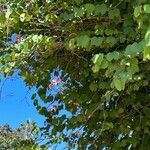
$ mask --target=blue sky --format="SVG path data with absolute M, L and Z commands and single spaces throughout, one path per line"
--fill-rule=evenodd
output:
M 26 122 L 28 119 L 36 121 L 38 124 L 38 125 L 42 126 L 44 121 L 44 117 L 40 116 L 37 112 L 30 98 L 31 94 L 33 90 L 29 90 L 25 85 L 22 79 L 17 76 L 16 76 L 5 79 L 1 79 L 3 78 L 1 76 L 0 93 L 0 125 L 2 125 L 6 123 L 10 124 L 13 128 L 19 127 L 20 124 Z
M 33 94 L 34 88 L 33 90 L 29 90 L 25 85 L 22 79 L 16 75 L 12 76 L 14 77 L 10 77 L 5 79 L 1 77 L 0 88 L 0 126 L 5 125 L 3 124 L 8 123 L 12 128 L 16 128 L 20 126 L 20 124 L 24 123 L 25 121 L 29 119 L 35 121 L 39 126 L 43 126 L 44 124 L 44 117 L 38 114 L 36 109 L 32 102 L 31 97 L 32 92 Z M 66 149 L 66 144 L 64 143 L 57 145 L 57 150 L 62 150 Z M 48 149 L 51 150 L 51 149 L 52 148 Z

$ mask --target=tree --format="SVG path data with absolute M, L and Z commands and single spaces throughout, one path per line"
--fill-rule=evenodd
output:
M 36 142 L 39 137 L 38 137 L 39 135 L 37 126 L 34 122 L 28 121 L 20 127 L 15 130 L 14 130 L 7 124 L 4 125 L 0 127 L 0 149 L 3 150 L 35 150 L 46 150 L 46 148 L 44 148 L 42 149 Z M 29 136 L 24 136 L 27 135 Z M 29 130 L 26 130 L 27 129 Z
M 0 46 L 1 73 L 5 76 L 11 76 L 17 70 L 28 87 L 36 87 L 37 91 L 32 97 L 35 106 L 40 114 L 46 116 L 46 124 L 43 128 L 43 132 L 49 139 L 48 143 L 58 143 L 62 141 L 67 142 L 70 148 L 75 146 L 79 149 L 100 149 L 104 147 L 108 149 L 129 149 L 144 150 L 149 149 L 150 131 L 150 105 L 149 100 L 150 86 L 149 81 L 150 61 L 150 30 L 149 26 L 150 20 L 150 7 L 149 0 L 105 0 L 71 0 L 67 1 L 57 0 L 22 0 L 2 0 L 0 4 L 1 10 L 0 22 L 1 34 L 0 33 L 1 41 Z M 71 115 L 67 115 L 62 113 L 64 109 Z M 38 104 L 40 99 L 45 103 L 42 105 Z M 51 104 L 57 100 L 57 105 Z

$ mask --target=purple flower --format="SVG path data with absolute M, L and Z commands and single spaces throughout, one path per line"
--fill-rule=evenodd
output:
M 49 96 L 49 95 L 54 97 L 58 94 L 62 94 L 65 89 L 67 89 L 68 82 L 70 82 L 70 77 L 69 79 L 68 74 L 65 74 L 63 77 L 62 72 L 63 72 L 59 67 L 59 65 L 57 68 L 53 70 L 54 71 L 50 74 L 50 78 L 47 92 L 47 96 Z
M 15 33 L 14 32 L 11 36 L 11 42 L 16 43 L 17 41 L 17 34 Z

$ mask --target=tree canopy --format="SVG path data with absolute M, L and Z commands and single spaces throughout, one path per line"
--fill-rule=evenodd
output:
M 23 124 L 18 128 L 15 130 L 10 127 L 9 124 L 6 124 L 0 127 L 0 149 L 3 150 L 47 150 L 46 148 L 42 148 L 37 144 L 37 140 L 39 137 L 39 131 L 37 126 L 34 122 L 28 121 L 27 122 Z
M 118 150 L 124 149 L 149 150 L 150 132 L 150 62 L 150 4 L 149 0 L 62 0 L 1 0 L 0 5 L 0 71 L 5 77 L 10 76 L 17 70 L 24 81 L 29 88 L 35 87 L 38 90 L 33 94 L 32 99 L 37 110 L 40 114 L 45 116 L 45 125 L 42 129 L 44 134 L 48 140 L 47 144 L 64 142 L 68 143 L 69 148 L 76 147 L 79 149 L 102 149 L 102 148 Z M 40 98 L 44 103 L 39 103 Z M 52 104 L 57 100 L 57 105 Z

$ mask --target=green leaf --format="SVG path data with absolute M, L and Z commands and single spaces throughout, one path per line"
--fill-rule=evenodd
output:
M 100 102 L 96 102 L 98 103 L 92 103 L 92 105 L 90 105 L 90 109 L 87 109 L 86 112 L 87 117 L 90 118 L 92 116 L 90 115 L 94 115 L 93 114 L 96 110 L 101 109 L 101 105 Z
M 72 51 L 76 46 L 75 45 L 76 40 L 73 38 L 74 39 L 70 39 L 69 43 L 69 47 Z
M 103 15 L 107 12 L 107 8 L 106 4 L 102 3 L 104 4 L 98 5 L 95 6 L 95 10 L 94 11 L 96 15 L 100 15 L 99 14 Z
M 33 101 L 36 97 L 36 93 L 34 93 L 31 98 Z
M 92 82 L 89 87 L 92 92 L 93 92 L 97 91 L 98 87 L 97 83 L 93 82 Z
M 117 41 L 115 37 L 110 37 L 112 36 L 108 37 L 107 37 L 105 41 L 107 45 L 107 46 L 112 47 L 117 43 Z
M 142 13 L 142 6 L 137 6 L 136 8 L 135 6 L 134 12 L 134 16 L 137 17 Z
M 116 9 L 111 9 L 108 14 L 110 19 L 114 19 L 116 16 L 116 18 L 120 18 L 120 13 L 119 9 L 115 8 Z
M 119 108 L 118 113 L 120 114 L 124 112 L 124 109 L 123 108 Z
M 12 13 L 12 9 L 9 7 L 8 7 L 5 15 L 6 19 L 8 19 Z
M 27 14 L 25 18 L 26 21 L 30 21 L 32 19 L 32 15 Z
M 77 43 L 78 47 L 85 48 L 87 48 L 89 44 L 90 40 L 90 38 L 86 35 L 82 35 L 84 36 L 79 36 L 81 37 L 77 38 Z
M 109 53 L 106 55 L 106 59 L 109 61 L 112 61 L 113 59 L 113 53 Z
M 85 5 L 85 9 L 87 13 L 88 14 L 90 14 L 88 15 L 92 14 L 95 8 L 96 7 L 92 4 L 87 4 Z
M 135 41 L 132 45 L 128 45 L 126 49 L 125 50 L 125 56 L 129 56 L 128 57 L 139 55 L 138 54 L 143 51 L 143 49 L 142 45 L 136 42 Z
M 150 60 L 150 46 L 146 47 L 145 47 L 144 51 L 143 60 L 146 61 L 147 59 Z
M 144 10 L 146 13 L 150 13 L 150 4 L 146 4 L 145 6 L 144 4 Z
M 119 52 L 115 51 L 114 52 L 108 53 L 106 56 L 106 58 L 108 61 L 117 60 L 121 57 L 120 56 Z
M 80 114 L 80 116 L 79 114 L 76 118 L 79 123 L 80 121 L 80 123 L 85 121 L 85 117 L 84 116 Z
M 106 124 L 105 122 L 104 128 L 108 129 L 112 129 L 113 127 L 113 123 L 111 122 L 107 122 Z
M 79 17 L 79 18 L 84 16 L 85 12 L 85 9 L 83 7 L 79 8 L 75 7 L 77 8 L 74 8 L 74 13 L 75 17 Z M 69 17 L 69 16 L 68 15 L 68 17 Z
M 114 85 L 118 91 L 121 91 L 125 89 L 125 79 L 118 78 L 114 78 L 113 81 Z
M 37 109 L 38 113 L 45 116 L 49 116 L 49 113 L 47 109 L 45 108 L 47 107 L 42 107 L 38 106 Z
M 98 54 L 94 55 L 94 57 L 92 59 L 93 63 L 96 64 L 101 65 L 101 64 L 103 60 L 104 54 Z
M 102 64 L 101 62 L 100 68 L 105 69 L 107 68 L 109 64 L 107 60 L 105 59 L 103 59 Z
M 92 67 L 92 71 L 95 73 L 99 72 L 100 69 L 100 65 L 96 64 Z
M 103 38 L 101 37 L 94 37 L 92 38 L 91 39 L 91 45 L 94 46 L 98 47 L 102 44 L 103 40 Z
M 130 64 L 128 68 L 127 67 L 127 72 L 131 74 L 133 74 L 139 72 L 138 61 L 138 59 L 136 58 L 132 58 L 131 60 L 130 58 L 129 64 Z
M 120 57 L 120 56 L 119 52 L 115 51 L 113 53 L 113 58 L 114 60 L 118 60 Z
M 5 27 L 6 18 L 5 15 L 0 15 L 0 27 L 3 27 L 1 28 Z

